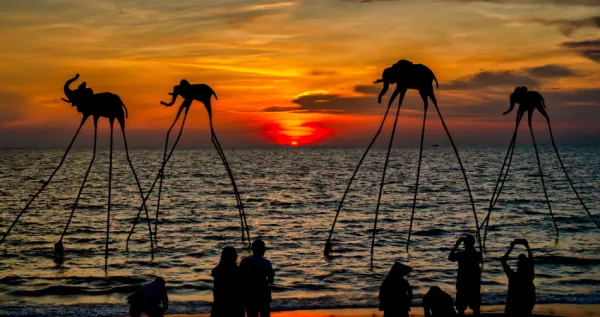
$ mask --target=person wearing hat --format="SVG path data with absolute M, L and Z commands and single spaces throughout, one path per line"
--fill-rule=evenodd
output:
M 410 310 L 413 295 L 410 284 L 404 277 L 413 270 L 411 267 L 400 263 L 396 261 L 381 286 L 379 295 L 380 305 L 379 310 L 384 312 L 384 317 L 407 317 Z
M 454 305 L 452 297 L 446 293 L 437 286 L 433 286 L 427 293 L 423 298 L 423 302 L 424 314 L 425 317 L 453 317 L 457 316 L 456 312 L 454 309 Z
M 471 235 L 466 235 L 466 237 L 460 237 L 457 241 L 449 256 L 449 260 L 453 262 L 458 262 L 458 269 L 456 289 L 456 309 L 459 316 L 464 316 L 465 311 L 469 306 L 473 312 L 473 316 L 479 316 L 480 310 L 480 296 L 481 274 L 480 265 L 483 261 L 481 253 L 475 249 L 475 238 Z M 465 250 L 457 253 L 457 249 L 463 241 Z

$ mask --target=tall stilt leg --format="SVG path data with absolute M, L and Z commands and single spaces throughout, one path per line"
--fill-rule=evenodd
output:
M 15 219 L 4 234 L 0 241 L 0 245 L 2 244 L 12 229 L 30 205 L 47 186 L 50 182 L 56 173 L 60 168 L 64 162 L 70 150 L 82 127 L 87 120 L 88 116 L 84 116 L 77 130 L 65 152 L 58 166 L 54 170 L 48 179 L 36 193 L 28 202 Z
M 436 101 L 433 96 L 432 100 L 435 106 L 439 116 L 442 124 L 453 147 L 456 156 L 460 166 L 466 185 L 470 200 L 475 221 L 475 225 L 477 238 L 479 243 L 480 251 L 484 250 L 483 249 L 479 229 L 479 227 L 476 210 L 473 197 L 465 170 L 456 147 L 449 131 L 445 123 Z
M 560 156 L 558 149 L 554 140 L 552 131 L 549 118 L 545 115 L 546 117 L 549 130 L 553 146 L 558 159 L 560 163 L 562 169 L 570 185 L 579 201 L 587 213 L 598 228 L 600 228 L 600 224 L 598 222 L 591 213 L 579 195 L 570 177 L 569 176 Z
M 422 156 L 424 137 L 425 130 L 426 124 L 427 110 L 427 106 L 425 106 L 424 113 L 422 129 L 420 147 L 418 162 L 418 166 L 417 171 L 415 188 L 411 216 L 409 229 L 408 234 L 406 250 L 408 254 L 411 239 L 411 235 L 414 217 L 418 190 L 419 184 L 421 164 L 422 160 Z M 426 105 L 427 103 L 427 99 L 424 99 Z
M 379 128 L 362 156 L 351 177 L 346 188 L 338 206 L 335 217 L 330 230 L 326 243 L 324 251 L 324 256 L 331 256 L 332 247 L 331 244 L 331 240 L 339 214 L 352 183 L 357 173 L 365 158 L 381 132 L 390 109 L 392 103 L 390 103 L 387 108 Z
M 64 249 L 62 241 L 66 233 L 71 222 L 78 205 L 79 200 L 86 183 L 90 171 L 94 162 L 96 153 L 97 137 L 97 120 L 98 119 L 94 118 L 94 142 L 93 153 L 92 158 L 87 169 L 75 201 L 70 215 L 63 231 L 59 240 L 55 245 L 55 259 L 61 263 L 64 256 Z
M 544 178 L 540 160 L 536 142 L 531 122 L 532 113 L 530 111 L 529 116 L 529 127 L 531 134 L 536 156 L 538 166 L 541 180 L 543 188 L 546 201 L 556 230 L 556 237 L 558 241 L 559 233 L 558 228 L 553 213 L 547 192 Z
M 133 233 L 136 225 L 139 219 L 143 206 L 146 202 L 153 190 L 160 176 L 160 173 L 163 173 L 165 165 L 167 164 L 177 145 L 182 135 L 183 130 L 187 116 L 187 109 L 183 118 L 181 127 L 177 138 L 166 159 L 165 164 L 162 165 L 154 181 L 143 200 L 142 205 L 139 209 L 131 230 L 128 236 L 126 243 L 126 249 L 128 249 L 128 244 Z
M 144 194 L 139 180 L 136 172 L 133 165 L 128 151 L 128 147 L 125 130 L 123 125 L 121 125 L 125 150 L 128 163 L 130 167 L 135 180 L 142 199 L 144 198 Z M 154 258 L 154 252 L 153 254 L 154 247 L 153 236 L 152 234 L 151 223 L 148 209 L 145 203 L 143 203 L 143 207 L 145 211 L 149 234 L 151 249 L 151 257 Z
M 110 215 L 111 207 L 112 173 L 112 163 L 113 141 L 113 122 L 111 119 L 110 123 L 111 129 L 110 141 L 109 164 L 109 169 L 108 192 L 108 198 L 107 221 L 107 230 L 106 234 L 105 253 L 105 272 L 107 272 L 108 256 L 109 235 L 110 227 Z
M 401 106 L 406 91 L 402 91 L 400 96 L 399 101 L 397 112 L 393 126 L 388 147 L 382 175 L 376 208 L 372 238 L 371 250 L 370 259 L 371 267 L 373 267 L 374 245 L 377 227 L 378 214 L 379 212 L 381 198 L 385 180 L 385 176 L 389 160 L 389 156 L 392 148 L 393 140 Z
M 483 242 L 483 247 L 485 248 L 489 223 L 491 217 L 491 213 L 496 203 L 499 198 L 504 185 L 508 175 L 512 160 L 516 143 L 516 139 L 519 127 L 523 114 L 519 113 L 517 117 L 515 129 L 508 149 L 499 175 L 492 195 L 488 209 L 488 213 L 486 217 L 482 223 L 479 229 L 481 230 L 485 223 L 485 228 Z M 505 164 L 506 166 L 506 171 L 503 176 Z M 508 164 L 506 164 L 508 160 Z
M 160 207 L 163 181 L 164 177 L 164 166 L 166 165 L 167 155 L 167 151 L 169 140 L 170 134 L 172 130 L 179 118 L 183 109 L 183 104 L 178 111 L 175 119 L 169 129 L 166 136 L 164 151 L 163 156 L 162 167 L 159 174 L 159 186 L 157 203 L 156 216 L 154 225 L 154 229 L 155 241 L 157 237 L 157 227 Z
M 242 200 L 231 169 L 229 165 L 226 157 L 219 142 L 213 127 L 212 118 L 209 118 L 210 122 L 211 130 L 211 136 L 212 142 L 216 149 L 225 167 L 232 184 L 236 198 L 238 209 L 240 216 L 241 225 L 242 231 L 242 243 L 244 243 L 244 228 L 245 228 L 249 246 L 250 247 L 252 242 L 250 236 L 245 213 Z

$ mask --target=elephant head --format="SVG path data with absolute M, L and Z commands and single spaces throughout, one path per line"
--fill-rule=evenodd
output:
M 82 108 L 88 101 L 90 97 L 94 95 L 93 89 L 87 87 L 86 81 L 80 84 L 76 90 L 72 90 L 70 87 L 71 84 L 79 78 L 79 74 L 75 74 L 77 75 L 71 79 L 67 80 L 64 86 L 64 92 L 67 99 L 62 98 L 62 100 L 68 103 L 72 103 L 72 106 L 77 106 L 78 111 L 82 113 Z
M 508 110 L 502 114 L 505 115 L 511 112 L 515 105 L 515 103 L 517 103 L 521 104 L 524 100 L 525 99 L 528 92 L 528 91 L 527 87 L 523 86 L 519 87 L 516 87 L 514 91 L 510 96 L 510 106 L 509 110 Z
M 172 96 L 172 99 L 170 103 L 167 103 L 161 100 L 161 104 L 166 106 L 168 107 L 172 106 L 175 102 L 178 96 L 186 93 L 191 85 L 187 80 L 183 79 L 180 83 L 179 85 L 174 86 L 173 91 L 173 92 L 168 94 Z
M 395 72 L 393 68 L 394 67 L 390 67 L 385 69 L 382 74 L 382 78 L 375 81 L 374 80 L 374 84 L 377 84 L 383 82 L 384 86 L 381 91 L 378 97 L 378 103 L 381 103 L 381 100 L 383 96 L 384 96 L 388 89 L 390 84 L 394 84 L 396 83 Z

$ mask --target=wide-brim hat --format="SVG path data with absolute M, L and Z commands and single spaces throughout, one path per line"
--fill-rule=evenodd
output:
M 396 271 L 398 274 L 405 275 L 409 274 L 412 270 L 412 267 L 409 266 L 401 263 L 399 262 L 395 262 L 392 268 L 392 271 Z

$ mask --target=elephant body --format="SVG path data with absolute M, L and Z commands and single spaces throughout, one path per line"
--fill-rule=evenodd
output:
M 413 64 L 412 62 L 405 60 L 400 60 L 391 67 L 387 68 L 383 71 L 382 78 L 373 83 L 383 83 L 384 85 L 378 97 L 378 101 L 380 104 L 382 98 L 388 90 L 390 84 L 396 84 L 395 90 L 390 100 L 390 104 L 391 104 L 399 92 L 404 94 L 408 89 L 413 89 L 418 90 L 425 103 L 427 98 L 431 98 L 435 105 L 436 101 L 432 84 L 434 80 L 438 88 L 438 82 L 433 72 L 426 66 L 422 64 Z M 426 103 L 424 107 L 428 107 Z
M 520 104 L 519 105 L 517 120 L 526 112 L 530 113 L 529 114 L 529 120 L 531 120 L 531 116 L 534 110 L 538 110 L 547 120 L 550 120 L 545 110 L 546 108 L 545 101 L 543 97 L 539 92 L 535 91 L 530 91 L 524 86 L 521 87 L 516 87 L 514 91 L 510 97 L 510 108 L 503 114 L 506 115 L 512 111 L 516 103 Z
M 84 82 L 75 90 L 70 90 L 70 84 L 79 78 L 78 73 L 76 76 L 65 83 L 64 89 L 65 95 L 68 99 L 62 99 L 65 101 L 70 103 L 77 108 L 78 112 L 83 113 L 84 119 L 90 116 L 94 117 L 95 124 L 99 118 L 102 117 L 108 118 L 111 124 L 112 124 L 116 118 L 123 130 L 125 127 L 125 119 L 127 116 L 127 109 L 119 96 L 110 92 L 94 93 L 92 89 L 86 87 L 86 83 Z
M 160 102 L 164 105 L 168 107 L 172 106 L 175 102 L 178 96 L 181 96 L 184 100 L 184 101 L 180 109 L 189 109 L 193 100 L 195 100 L 203 103 L 210 117 L 212 117 L 211 98 L 214 94 L 216 100 L 218 99 L 216 94 L 213 89 L 209 86 L 205 84 L 190 84 L 186 79 L 180 81 L 179 85 L 174 86 L 173 92 L 171 93 L 172 99 L 170 103 Z

